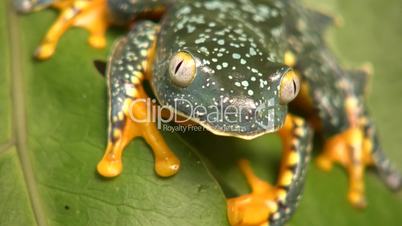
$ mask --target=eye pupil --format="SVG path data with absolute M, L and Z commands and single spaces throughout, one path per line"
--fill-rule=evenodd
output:
M 293 84 L 293 89 L 294 95 L 296 95 L 297 87 L 295 80 L 294 79 L 292 80 Z
M 181 61 L 177 64 L 177 65 L 175 69 L 175 73 L 176 75 L 178 71 L 183 63 L 184 60 L 183 60 Z

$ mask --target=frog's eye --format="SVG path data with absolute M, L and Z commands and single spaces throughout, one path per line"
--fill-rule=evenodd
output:
M 196 63 L 192 55 L 186 52 L 181 51 L 177 53 L 171 58 L 169 68 L 169 74 L 171 79 L 174 84 L 180 87 L 185 87 L 191 84 L 194 79 L 196 75 Z
M 300 80 L 299 78 L 294 71 L 288 71 L 283 77 L 281 81 L 280 88 L 279 93 L 280 91 L 279 97 L 280 103 L 283 104 L 287 104 L 293 100 L 297 95 L 299 93 L 300 87 Z

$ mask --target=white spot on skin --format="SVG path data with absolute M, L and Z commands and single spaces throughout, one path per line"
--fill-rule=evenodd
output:
M 252 90 L 248 90 L 248 95 L 253 96 L 254 92 Z
M 255 56 L 257 53 L 254 48 L 250 47 L 249 52 L 251 56 Z
M 233 53 L 232 55 L 233 59 L 240 59 L 241 57 L 241 55 L 237 53 Z
M 200 38 L 196 40 L 195 39 L 195 44 L 199 44 L 204 43 L 206 39 L 204 38 Z
M 192 33 L 196 28 L 194 26 L 188 25 L 187 27 L 187 31 L 188 33 Z
M 211 22 L 207 25 L 210 27 L 215 27 L 216 25 L 216 23 L 212 22 Z

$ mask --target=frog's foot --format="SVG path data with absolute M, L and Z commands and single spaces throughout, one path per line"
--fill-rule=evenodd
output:
M 362 208 L 366 206 L 364 186 L 364 174 L 365 168 L 373 163 L 371 155 L 371 148 L 364 144 L 364 131 L 360 128 L 353 128 L 353 127 L 328 139 L 325 144 L 323 152 L 317 159 L 318 166 L 322 169 L 327 171 L 331 169 L 334 162 L 339 163 L 344 167 L 345 167 L 349 175 L 349 186 L 348 197 L 349 201 L 353 206 Z
M 158 175 L 164 177 L 168 177 L 176 174 L 179 169 L 180 162 L 176 156 L 172 152 L 164 141 L 154 122 L 150 121 L 148 109 L 146 102 L 147 98 L 145 93 L 141 87 L 137 87 L 137 96 L 133 99 L 125 99 L 123 109 L 131 109 L 128 111 L 122 112 L 118 114 L 117 118 L 113 119 L 115 123 L 112 126 L 110 133 L 108 146 L 102 160 L 99 163 L 97 167 L 98 172 L 103 176 L 108 177 L 114 177 L 118 175 L 122 172 L 122 152 L 129 142 L 136 137 L 143 137 L 150 146 L 153 151 L 155 159 L 155 170 Z
M 278 181 L 276 186 L 273 186 L 255 176 L 247 161 L 244 160 L 240 161 L 240 167 L 247 179 L 252 191 L 250 194 L 243 195 L 239 197 L 228 199 L 228 216 L 230 224 L 234 226 L 257 226 L 268 225 L 272 226 L 281 225 L 289 219 L 296 207 L 301 196 L 305 175 L 305 170 L 309 158 L 310 148 L 310 142 L 312 134 L 303 120 L 299 118 L 288 115 L 283 128 L 279 132 L 283 142 L 283 157 Z
M 271 219 L 280 219 L 280 214 L 279 210 L 280 200 L 284 200 L 286 196 L 286 190 L 282 188 L 273 186 L 257 177 L 253 172 L 247 160 L 242 160 L 239 162 L 240 168 L 246 177 L 249 184 L 252 190 L 250 194 L 243 195 L 239 197 L 228 199 L 227 204 L 229 221 L 232 226 L 256 226 L 269 225 L 268 221 Z
M 281 196 L 285 191 L 275 187 L 260 179 L 254 174 L 247 160 L 241 160 L 239 163 L 240 168 L 246 177 L 252 189 L 252 193 L 235 198 L 228 199 L 227 203 L 228 207 L 228 217 L 231 225 L 236 226 L 250 225 L 257 226 L 268 224 L 268 219 L 271 217 L 280 217 L 277 215 L 278 207 L 278 203 Z
M 381 177 L 388 187 L 394 190 L 399 190 L 402 186 L 402 179 L 399 173 L 391 167 L 390 162 L 386 157 L 381 147 L 373 125 L 370 121 L 368 114 L 364 112 L 357 98 L 350 97 L 346 100 L 345 109 L 348 114 L 349 123 L 350 127 L 345 131 L 327 139 L 324 145 L 323 153 L 317 158 L 317 162 L 320 168 L 329 171 L 332 167 L 334 162 L 342 165 L 347 171 L 349 175 L 349 186 L 348 197 L 349 201 L 353 206 L 361 208 L 366 206 L 364 182 L 364 172 L 367 166 L 375 166 Z
M 57 1 L 51 5 L 51 6 L 60 10 L 61 12 L 59 16 L 48 31 L 46 35 L 37 49 L 35 55 L 37 58 L 42 60 L 50 58 L 54 53 L 59 40 L 66 30 L 72 26 L 82 27 L 90 32 L 89 42 L 91 46 L 98 48 L 102 48 L 106 46 L 105 32 L 109 24 L 107 13 L 107 5 L 106 0 L 67 0 L 63 1 Z

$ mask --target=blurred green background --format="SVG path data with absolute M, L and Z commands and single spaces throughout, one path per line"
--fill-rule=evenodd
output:
M 112 43 L 123 32 L 118 30 L 108 31 L 108 48 L 101 50 L 92 49 L 86 44 L 87 32 L 73 28 L 62 39 L 55 57 L 45 62 L 35 62 L 31 57 L 39 41 L 57 15 L 55 11 L 47 10 L 25 16 L 16 16 L 6 1 L 1 1 L 0 6 L 0 226 L 48 225 L 89 226 L 102 225 L 227 225 L 224 195 L 212 173 L 224 185 L 224 191 L 232 193 L 247 193 L 248 188 L 235 163 L 239 157 L 249 158 L 259 176 L 274 181 L 280 158 L 280 146 L 277 137 L 269 135 L 250 142 L 235 139 L 218 137 L 207 134 L 195 134 L 184 137 L 187 141 L 174 134 L 164 133 L 169 144 L 182 161 L 183 167 L 178 175 L 168 180 L 159 179 L 153 172 L 153 158 L 148 146 L 140 139 L 135 140 L 126 151 L 124 157 L 125 169 L 121 176 L 112 180 L 104 180 L 95 173 L 95 165 L 102 155 L 106 142 L 106 93 L 105 82 L 92 66 L 93 59 L 105 59 Z M 344 22 L 343 27 L 330 29 L 326 35 L 330 45 L 345 67 L 359 66 L 366 62 L 371 62 L 375 70 L 369 98 L 369 107 L 380 132 L 384 148 L 397 167 L 402 171 L 402 119 L 402 106 L 400 98 L 402 94 L 402 0 L 379 1 L 375 0 L 305 0 L 309 6 L 341 16 Z M 309 169 L 304 196 L 296 215 L 287 225 L 308 226 L 357 226 L 376 225 L 398 226 L 402 224 L 402 193 L 390 193 L 372 172 L 366 174 L 368 208 L 361 211 L 352 208 L 346 201 L 347 178 L 342 168 L 338 167 L 328 173 L 321 172 L 312 162 Z

